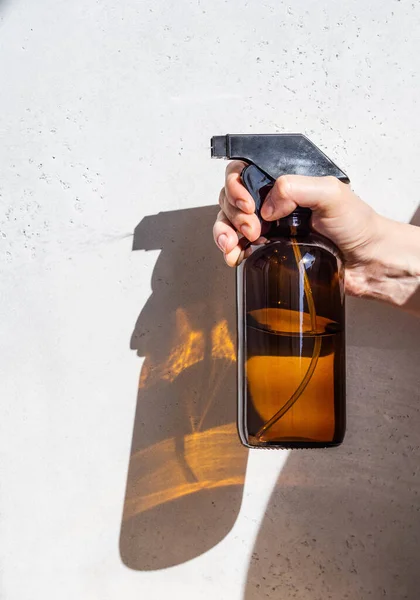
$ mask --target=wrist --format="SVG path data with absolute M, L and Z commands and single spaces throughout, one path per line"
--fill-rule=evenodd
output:
M 349 294 L 377 299 L 410 310 L 418 311 L 413 304 L 413 299 L 419 294 L 420 286 L 420 228 L 388 219 L 376 213 L 372 238 L 364 248 L 362 254 L 356 264 L 350 266 L 349 270 L 346 274 L 346 288 Z

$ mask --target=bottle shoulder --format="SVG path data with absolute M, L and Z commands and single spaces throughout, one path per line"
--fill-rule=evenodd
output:
M 338 247 L 329 239 L 319 234 L 315 233 L 311 233 L 307 238 L 310 246 L 311 245 L 314 247 L 318 247 L 328 252 L 333 255 L 341 261 L 342 261 L 342 255 Z M 302 245 L 308 245 L 306 241 L 301 241 Z
M 272 239 L 263 244 L 252 244 L 250 255 L 241 263 L 236 272 L 237 290 L 238 298 L 245 303 L 246 311 L 270 308 L 276 310 L 280 308 L 300 312 L 305 311 L 310 314 L 309 301 L 314 302 L 319 315 L 330 319 L 337 323 L 343 323 L 344 297 L 344 266 L 337 248 L 329 240 L 316 234 L 311 234 L 306 236 Z
M 286 256 L 293 254 L 293 247 L 296 247 L 307 252 L 312 248 L 316 253 L 318 260 L 330 260 L 336 262 L 340 265 L 344 262 L 340 251 L 336 245 L 329 239 L 319 234 L 311 232 L 308 235 L 295 237 L 273 237 L 262 243 L 256 244 L 250 244 L 249 249 L 248 256 L 244 263 L 252 263 L 263 258 L 270 259 L 271 256 L 280 253 L 286 260 Z

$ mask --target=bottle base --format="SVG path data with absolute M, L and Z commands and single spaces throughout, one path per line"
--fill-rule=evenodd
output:
M 344 439 L 333 441 L 327 441 L 295 440 L 264 441 L 260 441 L 251 438 L 247 440 L 240 436 L 241 443 L 246 447 L 250 449 L 282 449 L 286 450 L 301 449 L 321 449 L 337 447 L 341 445 Z

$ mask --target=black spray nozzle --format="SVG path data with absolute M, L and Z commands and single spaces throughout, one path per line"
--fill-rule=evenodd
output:
M 254 165 L 275 180 L 282 175 L 293 174 L 312 176 L 334 176 L 346 183 L 350 182 L 348 176 L 336 165 L 314 144 L 302 134 L 230 134 L 223 136 L 214 136 L 211 141 L 211 157 L 216 158 L 238 159 Z

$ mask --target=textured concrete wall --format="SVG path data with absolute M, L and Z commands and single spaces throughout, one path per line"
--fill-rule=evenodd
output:
M 420 524 L 420 426 L 418 376 L 419 322 L 372 302 L 350 301 L 348 324 L 348 436 L 340 450 L 318 452 L 247 452 L 238 445 L 234 429 L 233 278 L 212 246 L 210 229 L 225 165 L 209 160 L 209 136 L 227 132 L 304 131 L 350 174 L 355 189 L 378 210 L 399 220 L 410 220 L 418 205 L 420 147 L 418 97 L 420 4 L 406 0 L 261 2 L 173 0 L 0 0 L 0 289 L 1 401 L 0 422 L 0 593 L 1 600 L 93 600 L 185 598 L 197 600 L 318 599 L 418 599 L 420 580 L 417 564 Z

